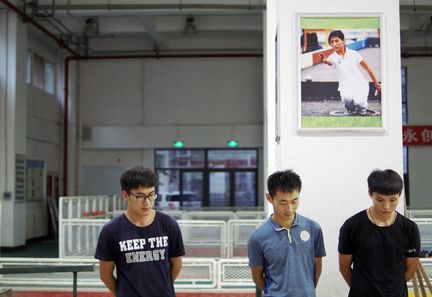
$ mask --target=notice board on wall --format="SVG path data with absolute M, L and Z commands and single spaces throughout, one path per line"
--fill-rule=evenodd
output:
M 24 201 L 25 197 L 25 157 L 26 156 L 17 154 L 16 156 L 15 163 L 15 200 L 18 201 Z
M 46 176 L 45 169 L 45 161 L 28 159 L 26 161 L 26 200 L 40 200 L 45 198 L 45 174 Z

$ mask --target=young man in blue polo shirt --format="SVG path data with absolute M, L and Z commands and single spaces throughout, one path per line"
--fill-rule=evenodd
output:
M 268 192 L 266 196 L 267 201 L 273 205 L 274 212 L 269 219 L 252 233 L 248 242 L 248 249 L 249 265 L 252 271 L 252 278 L 257 287 L 263 289 L 265 297 L 281 296 L 286 297 L 316 297 L 315 291 L 322 269 L 322 257 L 326 255 L 322 231 L 318 223 L 296 213 L 299 203 L 299 196 L 302 185 L 300 177 L 291 170 L 274 172 L 267 180 Z

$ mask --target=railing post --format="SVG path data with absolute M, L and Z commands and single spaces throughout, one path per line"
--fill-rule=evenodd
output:
M 73 297 L 77 297 L 77 278 L 78 272 L 84 272 L 82 271 L 90 272 L 94 271 L 96 265 L 92 264 L 92 265 L 43 265 L 24 266 L 14 267 L 0 267 L 0 275 L 7 274 L 13 274 L 36 273 L 52 273 L 69 272 L 73 272 Z
M 77 273 L 78 273 L 77 271 L 73 271 L 73 297 L 77 297 Z

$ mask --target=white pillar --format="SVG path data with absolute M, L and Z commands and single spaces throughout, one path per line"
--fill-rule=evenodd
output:
M 25 74 L 26 52 L 26 43 L 27 33 L 25 25 L 20 21 L 16 14 L 7 10 L 1 10 L 0 15 L 0 119 L 0 199 L 2 199 L 1 226 L 1 246 L 9 247 L 25 245 L 25 201 L 16 199 L 15 191 L 16 179 L 16 154 L 25 156 L 26 148 L 26 91 Z

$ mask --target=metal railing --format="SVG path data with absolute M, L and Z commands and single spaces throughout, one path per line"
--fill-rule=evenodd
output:
M 181 271 L 174 284 L 174 288 L 183 290 L 192 289 L 221 290 L 239 288 L 253 290 L 255 286 L 251 278 L 250 269 L 247 264 L 247 259 L 221 259 L 199 258 L 183 258 L 183 263 Z M 5 268 L 31 266 L 45 266 L 58 265 L 62 266 L 85 265 L 89 265 L 94 266 L 94 271 L 83 273 L 78 281 L 78 285 L 82 288 L 93 290 L 106 290 L 105 286 L 99 278 L 99 261 L 95 259 L 67 259 L 45 258 L 0 258 L 0 268 Z M 0 287 L 25 288 L 34 288 L 38 287 L 54 289 L 59 288 L 65 288 L 71 285 L 70 277 L 67 273 L 47 274 L 42 274 L 30 274 L 0 275 Z M 223 272 L 224 278 L 220 277 Z
M 4 267 L 0 268 L 0 275 L 11 274 L 24 274 L 47 273 L 54 273 L 73 272 L 73 296 L 77 297 L 77 286 L 78 272 L 88 272 L 94 271 L 96 265 L 34 265 L 30 266 L 24 266 Z
M 262 297 L 262 290 L 260 288 L 256 287 L 256 297 Z

